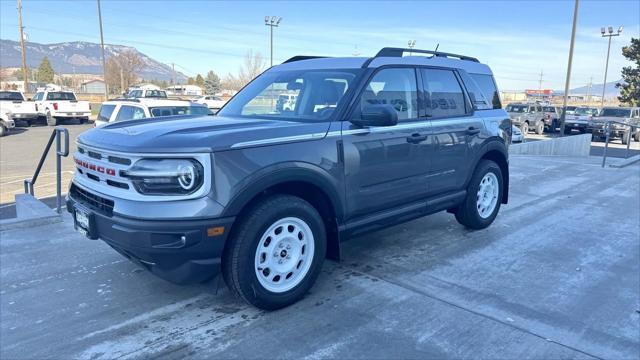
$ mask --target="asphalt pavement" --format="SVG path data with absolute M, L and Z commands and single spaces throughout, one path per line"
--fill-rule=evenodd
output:
M 342 262 L 326 262 L 316 285 L 301 302 L 276 312 L 264 312 L 246 305 L 231 295 L 220 279 L 194 286 L 176 286 L 159 279 L 125 259 L 102 242 L 88 240 L 75 232 L 68 214 L 63 223 L 0 233 L 0 359 L 68 358 L 95 359 L 132 358 L 182 359 L 186 357 L 230 359 L 259 358 L 372 358 L 479 358 L 496 359 L 587 358 L 640 359 L 640 164 L 622 169 L 600 168 L 598 158 L 580 158 L 512 156 L 510 203 L 502 208 L 495 224 L 481 231 L 468 231 L 457 224 L 453 216 L 444 212 L 344 242 Z

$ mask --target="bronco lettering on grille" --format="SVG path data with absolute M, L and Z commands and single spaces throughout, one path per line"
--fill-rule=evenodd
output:
M 81 160 L 74 157 L 74 160 L 77 165 L 84 168 L 101 173 L 107 174 L 108 175 L 115 176 L 116 174 L 116 170 L 111 168 L 106 168 L 102 166 L 98 166 L 98 165 Z

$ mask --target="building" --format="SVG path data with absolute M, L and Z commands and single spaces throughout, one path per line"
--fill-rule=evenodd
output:
M 176 95 L 182 95 L 199 96 L 203 95 L 203 89 L 195 85 L 172 85 L 174 86 L 170 86 L 165 89 L 169 94 Z
M 80 87 L 80 93 L 93 94 L 104 94 L 106 89 L 105 81 L 97 79 L 96 80 L 92 80 L 82 83 Z
M 11 81 L 0 81 L 0 89 L 5 90 L 14 90 L 19 91 L 23 93 L 35 93 L 39 85 L 43 85 L 33 81 L 28 81 L 28 88 L 25 92 L 24 86 L 24 82 L 21 80 L 13 80 Z

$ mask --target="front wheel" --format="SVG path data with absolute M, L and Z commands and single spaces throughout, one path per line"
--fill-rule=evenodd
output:
M 0 125 L 0 137 L 1 137 L 5 136 L 8 132 L 8 130 L 4 125 Z
M 541 121 L 536 124 L 535 131 L 536 134 L 540 135 L 544 133 L 544 123 Z
M 503 180 L 500 167 L 494 162 L 489 160 L 481 160 L 474 172 L 473 176 L 468 186 L 465 201 L 455 210 L 455 217 L 458 222 L 466 227 L 473 229 L 482 229 L 488 227 L 494 220 L 499 210 L 503 194 Z
M 526 137 L 528 133 L 529 127 L 528 123 L 523 123 L 521 126 L 521 131 L 525 137 Z
M 275 195 L 260 202 L 241 219 L 228 242 L 223 255 L 222 266 L 224 279 L 233 292 L 247 302 L 261 309 L 274 310 L 290 305 L 301 299 L 314 284 L 322 266 L 326 251 L 326 232 L 321 216 L 313 206 L 303 199 L 288 195 Z

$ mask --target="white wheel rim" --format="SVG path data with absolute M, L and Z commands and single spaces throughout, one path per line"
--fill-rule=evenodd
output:
M 296 286 L 304 279 L 312 264 L 315 248 L 314 238 L 311 229 L 303 220 L 293 217 L 288 217 L 279 220 L 274 223 L 264 232 L 256 249 L 254 270 L 259 283 L 268 291 L 278 293 L 289 291 Z
M 483 218 L 488 218 L 492 214 L 496 207 L 499 193 L 499 183 L 496 175 L 489 171 L 482 179 L 479 185 L 477 196 L 477 206 L 478 214 Z

